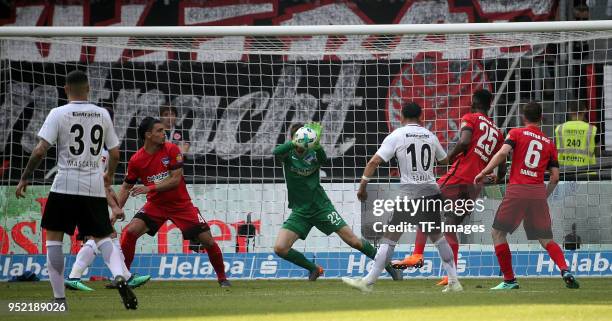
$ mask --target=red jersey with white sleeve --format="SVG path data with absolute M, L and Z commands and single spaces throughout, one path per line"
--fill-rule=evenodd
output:
M 510 130 L 506 138 L 505 143 L 513 147 L 511 170 L 509 180 L 509 184 L 538 184 L 540 185 L 544 183 L 544 173 L 550 168 L 559 166 L 558 161 L 558 153 L 554 142 L 549 138 L 536 126 L 529 126 Z
M 140 148 L 130 159 L 125 182 L 129 184 L 136 184 L 139 179 L 144 186 L 151 186 L 162 181 L 170 175 L 170 171 L 178 169 L 183 166 L 183 156 L 178 146 L 169 142 L 165 142 L 161 148 L 153 154 L 146 152 L 144 148 Z M 147 202 L 151 203 L 157 207 L 171 210 L 178 209 L 183 209 L 187 207 L 193 207 L 191 200 L 186 187 L 184 177 L 181 177 L 181 181 L 177 187 L 173 189 L 161 192 L 153 191 L 147 193 Z
M 438 180 L 439 185 L 473 184 L 475 176 L 483 170 L 491 159 L 501 147 L 502 143 L 502 133 L 490 118 L 481 113 L 468 113 L 461 118 L 461 130 L 470 130 L 473 134 L 469 145 L 466 151 L 458 156 L 447 173 Z

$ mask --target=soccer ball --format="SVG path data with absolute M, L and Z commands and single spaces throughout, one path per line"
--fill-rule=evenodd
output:
M 293 140 L 295 146 L 307 149 L 313 148 L 317 139 L 317 135 L 313 129 L 306 127 L 300 127 L 294 135 Z

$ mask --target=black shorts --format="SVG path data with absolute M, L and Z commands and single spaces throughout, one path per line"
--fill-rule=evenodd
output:
M 418 228 L 426 234 L 436 234 L 441 233 L 441 217 L 440 213 L 442 201 L 440 193 L 435 195 L 426 197 L 421 200 L 426 205 L 417 207 L 419 208 L 413 214 L 408 212 L 399 211 L 395 210 L 388 224 L 391 225 L 412 224 Z
M 56 231 L 61 231 L 72 236 L 77 226 L 79 234 L 88 236 L 99 237 L 105 237 L 110 235 L 113 231 L 109 217 L 108 206 L 106 198 L 102 197 L 94 197 L 50 192 L 46 203 L 41 222 L 41 227 L 47 230 Z

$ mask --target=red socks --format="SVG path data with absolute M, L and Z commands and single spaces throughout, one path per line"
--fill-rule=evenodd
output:
M 226 280 L 225 269 L 223 257 L 221 250 L 215 241 L 212 246 L 206 249 L 207 254 L 208 252 L 209 259 L 216 273 L 218 281 L 222 281 Z
M 413 256 L 415 254 L 423 255 L 425 246 L 426 245 L 427 237 L 425 233 L 424 233 L 419 229 L 417 229 L 415 243 L 415 247 L 413 252 Z
M 504 276 L 504 281 L 510 281 L 515 279 L 512 267 L 512 259 L 510 249 L 508 243 L 504 243 L 495 246 L 495 252 L 502 272 Z
M 135 254 L 135 250 L 136 244 L 138 237 L 137 235 L 132 233 L 126 229 L 121 234 L 121 238 L 120 242 L 122 251 L 125 259 L 125 264 L 128 269 L 130 269 Z
M 412 255 L 417 254 L 423 255 L 427 239 L 427 235 L 417 228 L 417 232 L 415 240 L 415 247 Z M 453 252 L 454 258 L 455 266 L 457 266 L 458 257 L 459 243 L 457 238 L 456 233 L 445 233 L 445 237 L 447 240 Z
M 512 268 L 512 260 L 511 253 L 509 247 L 507 243 L 503 243 L 495 246 L 495 252 L 502 272 L 504 276 L 504 281 L 509 281 L 514 279 L 514 274 Z M 550 241 L 545 247 L 551 258 L 555 263 L 561 271 L 568 269 L 563 252 L 559 246 L 554 241 Z
M 561 271 L 566 270 L 568 270 L 568 266 L 567 266 L 563 252 L 557 243 L 553 241 L 550 241 L 545 247 L 549 255 Z

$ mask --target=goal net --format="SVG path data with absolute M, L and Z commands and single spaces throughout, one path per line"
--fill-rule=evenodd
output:
M 44 233 L 40 227 L 41 215 L 56 169 L 54 148 L 33 175 L 26 199 L 15 199 L 15 186 L 38 139 L 37 133 L 50 110 L 67 102 L 63 87 L 66 74 L 76 68 L 87 72 L 90 80 L 90 101 L 113 112 L 115 129 L 121 141 L 121 161 L 115 179 L 116 191 L 122 182 L 128 160 L 140 146 L 136 136 L 136 125 L 146 116 L 160 117 L 160 110 L 176 116 L 169 120 L 169 139 L 185 148 L 184 173 L 193 202 L 201 211 L 223 251 L 229 278 L 287 278 L 308 276 L 305 270 L 280 259 L 273 251 L 276 235 L 290 213 L 281 163 L 273 159 L 272 148 L 288 139 L 291 125 L 316 121 L 323 125 L 322 145 L 330 161 L 320 169 L 321 182 L 339 214 L 356 233 L 376 244 L 381 236 L 362 223 L 370 212 L 356 197 L 357 186 L 366 163 L 392 129 L 398 128 L 401 107 L 412 100 L 424 108 L 423 124 L 437 135 L 445 149 L 451 150 L 458 139 L 461 117 L 470 111 L 472 92 L 485 88 L 495 95 L 490 116 L 503 132 L 521 125 L 520 107 L 531 99 L 542 103 L 544 114 L 542 130 L 553 139 L 556 127 L 574 118 L 573 105 L 580 106 L 584 121 L 596 127 L 594 164 L 562 166 L 562 181 L 549 200 L 555 241 L 565 246 L 567 260 L 578 275 L 612 275 L 612 189 L 609 153 L 612 149 L 612 71 L 610 67 L 612 28 L 568 28 L 569 21 L 537 32 L 531 23 L 506 25 L 507 32 L 490 33 L 482 26 L 460 33 L 448 26 L 415 26 L 399 30 L 385 26 L 365 34 L 361 26 L 295 29 L 284 27 L 266 29 L 243 27 L 190 29 L 134 28 L 116 33 L 63 33 L 50 28 L 54 35 L 35 32 L 21 35 L 0 32 L 0 223 L 0 280 L 5 280 L 26 270 L 40 271 L 45 278 Z M 146 235 L 139 240 L 132 271 L 160 278 L 212 278 L 216 277 L 205 253 L 199 253 L 197 245 L 184 240 L 175 225 L 168 221 L 154 237 Z M 485 232 L 460 233 L 459 276 L 487 277 L 500 275 L 490 236 L 492 220 L 505 190 L 505 184 L 485 186 L 481 196 L 486 208 L 465 220 L 467 225 L 482 225 Z M 299 240 L 293 246 L 325 269 L 325 277 L 358 276 L 370 269 L 371 260 L 342 242 L 337 235 L 327 236 L 313 227 L 305 241 Z M 556 276 L 553 262 L 536 242 L 528 241 L 522 227 L 509 237 L 517 275 Z M 370 188 L 371 197 L 383 195 L 400 181 L 394 161 L 379 168 Z M 436 277 L 442 273 L 434 246 L 427 245 L 424 268 L 406 270 L 405 276 Z M 115 224 L 119 233 L 146 200 L 135 196 L 125 206 L 127 221 Z M 412 251 L 415 233 L 406 233 L 397 248 L 396 259 Z M 64 242 L 68 270 L 81 244 L 73 238 Z M 101 258 L 97 258 L 84 277 L 108 275 Z M 448 169 L 439 167 L 435 173 L 440 176 Z

